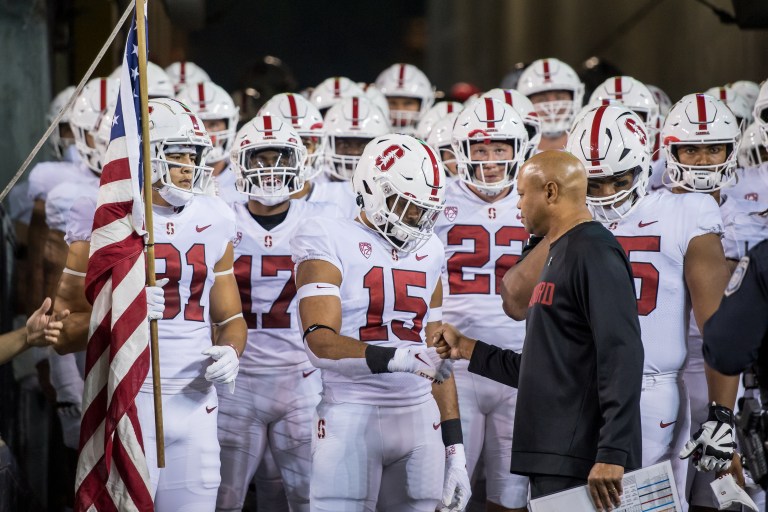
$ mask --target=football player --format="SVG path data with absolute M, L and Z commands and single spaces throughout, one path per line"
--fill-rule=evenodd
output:
M 210 77 L 207 72 L 193 62 L 187 61 L 179 61 L 173 63 L 166 67 L 164 71 L 170 79 L 172 84 L 177 95 L 188 84 L 194 84 L 211 81 Z
M 443 247 L 432 228 L 442 209 L 446 182 L 438 156 L 427 144 L 405 135 L 383 135 L 371 140 L 357 163 L 352 182 L 361 209 L 357 220 L 307 218 L 291 241 L 301 322 L 306 351 L 313 365 L 320 369 L 324 391 L 314 419 L 311 508 L 318 511 L 361 510 L 404 510 L 433 512 L 442 500 L 442 510 L 462 511 L 470 495 L 455 388 L 450 366 L 440 360 L 429 336 L 440 324 L 442 293 L 440 274 L 444 259 Z
M 460 178 L 447 186 L 445 206 L 434 229 L 445 247 L 445 263 L 442 270 L 443 298 L 443 319 L 476 339 L 491 339 L 505 347 L 521 352 L 525 331 L 525 323 L 512 320 L 503 313 L 499 291 L 502 277 L 517 260 L 528 237 L 517 209 L 518 195 L 513 191 L 516 172 L 526 158 L 528 146 L 528 135 L 524 121 L 512 106 L 490 97 L 483 97 L 458 115 L 453 131 L 453 148 L 458 164 Z M 486 487 L 486 510 L 525 512 L 528 499 L 528 478 L 509 473 L 517 389 L 470 373 L 467 361 L 458 361 L 454 370 L 466 450 L 468 475 L 473 476 L 480 460 L 484 460 Z
M 389 106 L 389 114 L 391 123 L 395 131 L 399 133 L 414 134 L 418 124 L 434 103 L 435 97 L 435 89 L 423 72 L 414 65 L 398 63 L 391 66 L 380 73 L 375 82 L 376 87 L 386 96 Z

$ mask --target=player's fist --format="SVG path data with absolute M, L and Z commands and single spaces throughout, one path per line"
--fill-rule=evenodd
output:
M 214 345 L 201 353 L 209 356 L 215 361 L 206 369 L 205 378 L 209 381 L 223 384 L 225 383 L 230 384 L 229 388 L 230 392 L 234 392 L 234 383 L 239 371 L 239 361 L 237 351 L 230 345 Z
M 700 428 L 691 438 L 680 453 L 680 458 L 687 458 L 694 454 L 693 463 L 698 471 L 724 471 L 729 468 L 736 446 L 733 436 L 733 427 L 734 423 L 733 412 L 729 408 L 713 403 L 709 406 L 709 413 L 707 421 L 702 424 Z
M 434 346 L 438 354 L 441 358 L 454 360 L 459 359 L 470 359 L 476 341 L 463 335 L 460 331 L 450 324 L 443 323 L 436 331 L 433 337 Z
M 397 348 L 387 367 L 389 372 L 410 372 L 425 378 L 433 382 L 440 384 L 450 377 L 452 370 L 452 362 L 441 359 L 434 347 L 427 348 Z
M 165 307 L 165 302 L 163 286 L 169 282 L 168 277 L 155 282 L 155 286 L 146 286 L 147 308 L 147 315 L 149 320 L 157 320 L 162 319 Z

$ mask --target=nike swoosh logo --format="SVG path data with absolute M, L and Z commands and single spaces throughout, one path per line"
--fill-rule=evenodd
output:
M 417 261 L 420 261 L 427 257 L 429 255 L 421 255 L 421 256 L 417 254 L 415 257 Z
M 651 188 L 652 191 L 658 190 L 666 187 L 663 185 L 655 186 L 657 185 L 652 185 Z
M 659 424 L 660 428 L 666 428 L 675 423 L 676 423 L 676 420 L 668 423 L 665 423 L 662 421 L 661 420 Z
M 638 223 L 638 227 L 641 228 L 643 228 L 656 223 L 659 221 L 657 220 L 655 221 L 653 221 L 645 223 L 641 221 Z
M 201 232 L 205 230 L 211 226 L 211 224 L 201 227 L 199 226 L 196 226 L 196 230 L 197 232 Z
M 316 369 L 314 369 L 310 371 L 306 371 L 302 372 L 303 378 L 307 378 L 308 377 L 312 374 L 318 370 Z
M 416 357 L 419 361 L 428 366 L 432 366 L 430 363 L 425 361 L 421 358 L 420 354 L 416 353 L 418 354 L 415 354 L 415 359 Z
M 218 406 L 210 407 L 206 406 L 206 412 L 209 414 L 214 411 L 217 407 Z
M 330 289 L 334 287 L 330 286 L 326 286 L 316 285 L 316 288 L 319 289 Z
M 439 422 L 437 423 L 433 423 L 433 429 L 436 430 L 439 428 L 440 428 L 441 423 Z

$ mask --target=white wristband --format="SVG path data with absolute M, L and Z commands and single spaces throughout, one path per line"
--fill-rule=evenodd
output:
M 233 274 L 233 268 L 230 268 L 230 269 L 223 271 L 218 272 L 214 272 L 214 276 L 216 277 L 225 275 L 229 274 Z
M 438 307 L 436 308 L 430 308 L 427 315 L 427 322 L 433 322 L 442 321 L 442 307 Z
M 304 298 L 315 296 L 335 296 L 340 298 L 340 291 L 338 286 L 330 283 L 310 283 L 300 287 L 297 291 L 296 297 L 298 302 Z
M 86 273 L 83 272 L 79 272 L 65 267 L 62 271 L 64 273 L 79 277 L 86 277 Z
M 221 322 L 215 323 L 213 323 L 213 325 L 218 327 L 224 325 L 237 318 L 241 318 L 243 317 L 243 313 L 241 312 L 239 313 L 234 315 Z

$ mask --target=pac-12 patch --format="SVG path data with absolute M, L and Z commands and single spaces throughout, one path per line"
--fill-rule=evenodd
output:
M 725 291 L 725 297 L 729 296 L 736 292 L 740 287 L 747 270 L 750 260 L 749 256 L 743 256 L 739 262 L 732 275 Z

